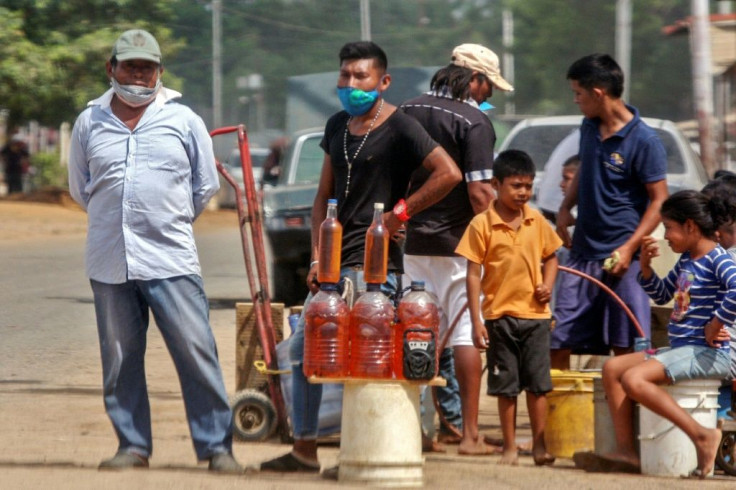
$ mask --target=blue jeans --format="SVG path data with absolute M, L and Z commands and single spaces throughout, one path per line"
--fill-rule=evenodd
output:
M 218 359 L 215 341 L 209 323 L 209 308 L 201 277 L 193 274 L 166 279 L 145 281 L 131 281 L 121 284 L 106 284 L 91 280 L 96 312 L 103 370 L 103 386 L 105 407 L 119 440 L 119 450 L 138 454 L 148 458 L 152 453 L 151 420 L 144 365 L 150 308 L 165 341 L 178 373 L 191 434 L 198 459 L 207 459 L 218 453 L 231 452 L 232 442 L 232 416 Z
M 292 430 L 294 438 L 300 440 L 316 440 L 318 433 L 319 411 L 322 395 L 322 384 L 309 384 L 303 372 L 304 348 L 305 313 L 312 298 L 311 291 L 305 300 L 301 315 L 290 341 L 289 351 L 292 368 L 292 385 L 293 411 Z M 356 291 L 365 290 L 365 283 L 363 279 L 363 272 L 352 267 L 341 268 L 341 278 L 349 277 L 355 286 Z M 398 276 L 390 272 L 387 277 L 387 282 L 382 285 L 381 290 L 387 294 L 393 294 L 397 291 L 398 283 Z

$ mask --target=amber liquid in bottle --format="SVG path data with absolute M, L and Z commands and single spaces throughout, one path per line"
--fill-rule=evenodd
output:
M 337 219 L 337 199 L 328 199 L 328 205 L 327 214 L 325 219 L 320 226 L 318 250 L 319 251 L 318 280 L 321 283 L 338 283 L 340 279 L 341 255 L 342 226 Z
M 374 203 L 374 210 L 373 221 L 366 233 L 364 263 L 364 279 L 366 283 L 381 284 L 386 283 L 389 242 L 388 231 L 384 225 L 382 217 L 384 208 L 382 203 Z
M 369 284 L 367 292 L 360 296 L 354 305 L 350 315 L 350 341 L 349 372 L 351 377 L 358 378 L 373 378 L 388 379 L 392 378 L 392 356 L 393 352 L 391 342 L 392 325 L 394 317 L 394 308 L 389 299 L 381 292 L 379 284 Z
M 334 284 L 324 283 L 307 307 L 305 314 L 305 335 L 303 372 L 307 377 L 312 376 L 338 378 L 347 375 L 348 369 L 350 312 L 348 306 L 338 293 Z

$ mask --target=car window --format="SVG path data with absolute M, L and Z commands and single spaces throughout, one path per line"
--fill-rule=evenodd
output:
M 258 148 L 251 148 L 250 151 L 251 159 L 251 163 L 253 168 L 258 168 L 263 167 L 264 163 L 268 156 L 269 151 L 264 149 Z M 233 167 L 241 167 L 240 153 L 238 149 L 232 151 L 230 156 L 227 162 L 227 165 Z
M 315 135 L 304 139 L 300 149 L 295 178 L 295 183 L 314 183 L 319 181 L 322 165 L 324 158 L 324 152 L 319 145 L 323 135 Z
M 654 128 L 663 145 L 667 155 L 668 164 L 667 173 L 672 174 L 685 173 L 685 165 L 683 161 L 682 154 L 679 150 L 676 141 L 671 134 L 662 129 Z
M 559 125 L 557 126 L 530 126 L 519 132 L 509 142 L 507 149 L 522 150 L 529 154 L 535 164 L 537 171 L 543 171 L 546 163 L 550 155 L 562 139 L 579 126 L 573 126 Z

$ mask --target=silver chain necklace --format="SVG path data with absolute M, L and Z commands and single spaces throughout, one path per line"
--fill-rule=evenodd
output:
M 345 197 L 348 198 L 352 164 L 355 162 L 358 155 L 362 149 L 377 120 L 380 115 L 384 102 L 385 101 L 381 98 L 379 107 L 370 125 L 359 146 L 355 152 L 351 161 L 348 156 L 347 147 L 347 142 L 349 130 L 349 125 L 352 120 L 352 116 L 350 116 L 346 124 L 343 141 L 343 145 L 344 155 L 348 168 L 345 192 Z

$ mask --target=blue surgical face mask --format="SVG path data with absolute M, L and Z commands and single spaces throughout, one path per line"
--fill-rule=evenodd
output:
M 345 111 L 351 116 L 359 116 L 368 112 L 380 96 L 380 94 L 377 89 L 367 92 L 351 87 L 337 87 L 338 96 Z

